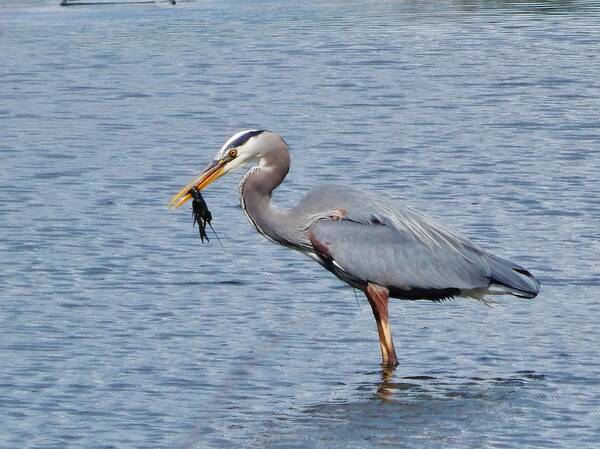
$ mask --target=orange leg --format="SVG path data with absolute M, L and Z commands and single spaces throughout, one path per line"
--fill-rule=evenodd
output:
M 388 308 L 389 290 L 376 284 L 368 283 L 365 293 L 370 304 L 376 320 L 379 336 L 383 365 L 390 367 L 398 366 L 398 362 L 391 333 L 388 316 Z

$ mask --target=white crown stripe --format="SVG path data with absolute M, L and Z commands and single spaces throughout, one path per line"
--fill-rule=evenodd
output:
M 254 129 L 251 129 L 247 130 L 241 131 L 235 134 L 222 146 L 217 155 L 217 158 L 223 158 L 233 142 L 237 141 L 237 140 L 242 138 L 245 134 L 250 134 L 254 135 L 260 131 L 255 129 Z

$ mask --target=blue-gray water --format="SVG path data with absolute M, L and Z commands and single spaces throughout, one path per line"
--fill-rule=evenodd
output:
M 507 2 L 499 1 L 202 1 L 165 5 L 60 8 L 57 1 L 1 0 L 0 17 L 0 448 L 25 448 L 588 448 L 600 446 L 600 56 L 600 11 L 592 1 Z M 374 320 L 364 299 L 300 254 L 270 244 L 251 229 L 238 206 L 235 175 L 217 183 L 205 193 L 225 250 L 214 241 L 202 246 L 188 210 L 168 211 L 167 199 L 203 167 L 230 133 L 256 125 L 283 133 L 293 150 L 293 169 L 275 199 L 289 206 L 314 184 L 340 181 L 375 190 L 411 205 L 464 232 L 480 244 L 531 269 L 544 283 L 537 300 L 508 299 L 494 310 L 464 299 L 440 304 L 392 302 L 392 326 L 401 363 L 393 374 L 382 373 Z

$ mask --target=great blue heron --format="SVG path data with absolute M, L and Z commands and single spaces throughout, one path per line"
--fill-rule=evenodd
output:
M 507 294 L 531 299 L 538 294 L 540 284 L 530 272 L 520 266 L 485 251 L 464 237 L 410 208 L 393 203 L 377 195 L 351 187 L 338 185 L 325 185 L 312 190 L 293 208 L 286 210 L 275 207 L 271 201 L 272 192 L 284 179 L 290 167 L 289 147 L 282 137 L 268 130 L 245 130 L 234 135 L 224 144 L 208 167 L 171 199 L 170 206 L 176 209 L 191 198 L 190 190 L 194 187 L 201 190 L 222 176 L 250 162 L 258 162 L 241 180 L 239 187 L 242 208 L 256 230 L 270 240 L 306 254 L 343 281 L 364 292 L 371 306 L 377 325 L 383 364 L 395 367 L 398 363 L 392 338 L 388 316 L 388 301 L 390 297 L 407 300 L 426 299 L 436 301 L 461 296 L 472 297 L 485 302 L 488 295 Z

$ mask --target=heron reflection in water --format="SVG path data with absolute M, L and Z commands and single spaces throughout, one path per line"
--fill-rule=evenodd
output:
M 208 167 L 171 199 L 170 207 L 178 208 L 191 198 L 191 188 L 202 190 L 222 176 L 248 163 L 256 163 L 242 179 L 239 186 L 242 209 L 256 230 L 270 240 L 306 254 L 343 281 L 365 293 L 376 319 L 383 365 L 394 368 L 398 363 L 388 317 L 388 298 L 438 301 L 459 296 L 470 297 L 486 302 L 491 295 L 507 294 L 523 298 L 535 298 L 541 285 L 530 272 L 518 265 L 489 253 L 466 238 L 408 207 L 396 204 L 378 195 L 343 185 L 324 185 L 309 192 L 295 207 L 285 210 L 272 205 L 271 196 L 287 175 L 290 165 L 289 147 L 282 137 L 268 130 L 245 130 L 234 135 L 224 144 Z

